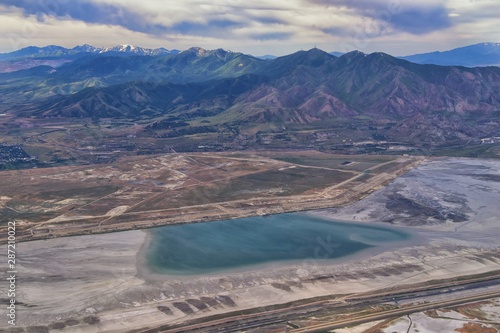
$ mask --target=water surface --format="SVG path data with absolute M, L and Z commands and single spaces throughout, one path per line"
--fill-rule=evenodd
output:
M 146 251 L 147 264 L 154 272 L 167 274 L 182 275 L 201 274 L 222 271 L 254 265 L 276 262 L 311 259 L 326 260 L 336 259 L 378 246 L 383 243 L 408 239 L 410 234 L 390 228 L 334 221 L 300 213 L 289 213 L 260 217 L 253 217 L 205 223 L 198 223 L 169 226 L 152 229 L 150 242 Z

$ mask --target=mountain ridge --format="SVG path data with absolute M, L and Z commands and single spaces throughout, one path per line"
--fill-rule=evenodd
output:
M 420 145 L 439 145 L 479 141 L 481 137 L 499 136 L 500 108 L 500 68 L 420 65 L 379 52 L 369 54 L 353 51 L 337 57 L 315 48 L 268 60 L 222 49 L 212 50 L 191 48 L 177 54 L 154 57 L 146 56 L 87 55 L 57 67 L 41 66 L 22 71 L 0 74 L 0 112 L 19 118 L 44 120 L 63 118 L 75 123 L 83 118 L 98 123 L 115 119 L 141 124 L 140 135 L 156 138 L 170 138 L 188 135 L 222 136 L 215 141 L 242 138 L 259 143 L 263 135 L 279 135 L 290 142 L 300 142 L 302 146 L 310 142 L 329 142 L 342 135 L 359 140 L 369 141 L 375 138 Z
M 71 48 L 67 48 L 55 45 L 49 45 L 44 47 L 30 46 L 12 52 L 0 53 L 0 61 L 10 60 L 29 57 L 45 57 L 74 56 L 80 53 L 104 54 L 109 53 L 148 56 L 158 56 L 171 55 L 194 49 L 200 50 L 202 52 L 212 52 L 216 50 L 206 50 L 200 47 L 195 47 L 182 51 L 175 49 L 169 50 L 163 47 L 155 48 L 146 48 L 129 44 L 118 45 L 109 47 L 97 47 L 87 44 L 83 44 Z M 483 66 L 496 66 L 500 65 L 500 43 L 488 42 L 476 43 L 444 51 L 438 51 L 402 56 L 397 57 L 399 58 L 421 64 L 432 64 L 448 66 L 466 66 L 470 67 Z M 273 55 L 257 56 L 247 54 L 250 56 L 264 60 L 272 60 L 279 57 Z M 330 52 L 329 54 L 338 57 L 349 52 Z
M 401 57 L 400 58 L 413 62 L 421 64 L 433 64 L 447 66 L 451 65 L 456 66 L 476 67 L 481 66 L 500 66 L 500 43 L 483 42 L 478 44 L 469 45 L 441 52 L 439 51 L 417 54 Z
M 97 47 L 87 44 L 79 45 L 72 48 L 66 48 L 55 45 L 49 45 L 44 47 L 30 46 L 12 52 L 0 53 L 0 60 L 4 60 L 28 57 L 49 57 L 74 55 L 80 53 L 93 53 L 98 54 L 114 52 L 120 53 L 142 55 L 162 55 L 179 53 L 180 51 L 175 49 L 171 50 L 168 50 L 162 47 L 153 49 L 140 47 L 129 44 L 119 45 L 108 47 Z

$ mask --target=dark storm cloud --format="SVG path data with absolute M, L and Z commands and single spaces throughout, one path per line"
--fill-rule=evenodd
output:
M 167 31 L 167 27 L 161 25 L 148 23 L 147 18 L 143 17 L 137 12 L 123 7 L 110 4 L 95 3 L 83 0 L 50 0 L 46 1 L 38 0 L 3 0 L 1 4 L 18 8 L 23 11 L 24 15 L 35 15 L 39 21 L 43 21 L 45 16 L 50 16 L 60 18 L 69 18 L 93 24 L 101 24 L 122 26 L 127 29 L 134 31 L 152 34 L 158 34 Z
M 33 15 L 37 17 L 39 21 L 43 21 L 45 17 L 49 16 L 59 18 L 67 18 L 92 24 L 99 24 L 120 26 L 132 31 L 155 35 L 160 35 L 164 33 L 170 33 L 186 35 L 206 36 L 228 36 L 232 35 L 232 29 L 244 26 L 243 22 L 236 22 L 232 20 L 224 19 L 213 19 L 206 22 L 196 22 L 188 20 L 182 20 L 170 26 L 150 23 L 147 15 L 122 6 L 102 3 L 95 3 L 89 0 L 3 0 L 3 5 L 12 6 L 21 9 L 25 15 Z M 239 12 L 242 17 L 248 16 L 251 19 L 266 24 L 284 24 L 285 22 L 279 19 L 271 16 L 255 17 L 255 15 L 245 14 L 243 8 L 235 8 L 235 12 Z M 257 38 L 263 40 L 284 38 L 286 34 L 263 34 Z
M 417 35 L 423 34 L 447 28 L 452 25 L 447 8 L 439 0 L 433 3 L 429 2 L 422 2 L 407 0 L 309 0 L 312 4 L 326 6 L 327 10 L 346 9 L 355 14 L 375 20 L 381 24 L 388 25 L 397 31 L 406 32 Z
M 443 8 L 410 8 L 392 16 L 387 22 L 397 30 L 403 31 L 418 35 L 428 33 L 433 31 L 445 29 L 451 26 L 451 21 L 447 11 Z

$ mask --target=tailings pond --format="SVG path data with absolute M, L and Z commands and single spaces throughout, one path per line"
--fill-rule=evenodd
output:
M 322 261 L 337 259 L 380 246 L 384 243 L 402 241 L 410 238 L 409 234 L 397 229 L 354 223 L 334 221 L 306 214 L 289 213 L 260 217 L 253 217 L 202 223 L 182 224 L 151 229 L 151 237 L 146 250 L 147 265 L 155 273 L 174 275 L 187 275 L 211 273 L 243 268 L 254 265 L 315 259 Z

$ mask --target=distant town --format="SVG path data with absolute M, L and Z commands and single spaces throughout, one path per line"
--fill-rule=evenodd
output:
M 7 168 L 16 164 L 36 161 L 36 157 L 32 157 L 25 152 L 21 145 L 0 145 L 0 169 Z

